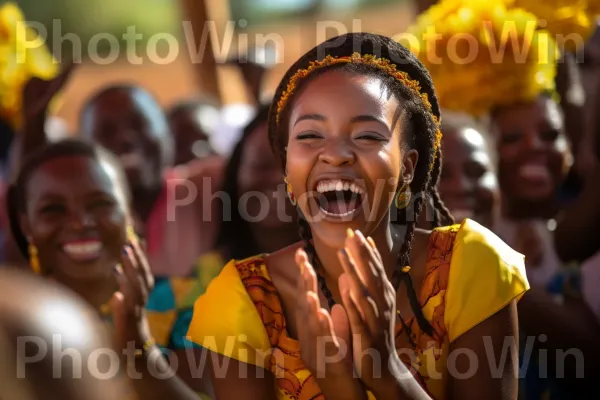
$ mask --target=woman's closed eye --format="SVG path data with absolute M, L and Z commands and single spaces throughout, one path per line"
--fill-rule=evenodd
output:
M 390 139 L 386 137 L 381 134 L 374 132 L 362 132 L 364 133 L 357 134 L 355 137 L 356 140 L 377 141 L 375 142 L 386 142 Z
M 41 214 L 50 215 L 56 215 L 61 214 L 66 212 L 66 208 L 64 205 L 57 203 L 51 203 L 43 205 L 38 209 Z
M 303 140 L 318 139 L 322 139 L 323 135 L 315 131 L 304 131 L 296 135 L 296 140 Z
M 108 199 L 98 199 L 91 201 L 89 204 L 90 209 L 94 209 L 105 208 L 113 207 L 116 203 L 114 200 Z

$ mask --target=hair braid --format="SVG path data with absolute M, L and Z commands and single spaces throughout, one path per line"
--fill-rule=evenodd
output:
M 323 276 L 319 272 L 320 268 L 316 251 L 312 242 L 312 233 L 310 229 L 310 226 L 302 214 L 298 212 L 299 216 L 298 219 L 299 233 L 304 243 L 304 249 L 308 256 L 310 262 L 316 271 L 318 283 L 321 290 L 327 301 L 330 308 L 332 308 L 335 302 L 333 295 L 327 286 Z
M 432 200 L 435 212 L 437 216 L 437 221 L 434 221 L 434 227 L 437 227 L 445 225 L 451 225 L 455 223 L 455 221 L 448 208 L 446 207 L 441 198 L 437 188 L 442 170 L 442 154 L 441 149 L 438 149 L 436 158 L 431 175 L 430 189 L 428 193 Z
M 411 307 L 415 315 L 418 324 L 423 331 L 431 336 L 433 333 L 433 328 L 424 315 L 415 290 L 409 270 L 404 270 L 405 267 L 410 265 L 410 258 L 415 229 L 417 224 L 416 219 L 406 223 L 406 230 L 404 240 L 399 255 L 397 264 L 392 277 L 392 283 L 396 291 L 402 281 L 407 285 L 407 293 Z M 424 201 L 422 197 L 415 198 L 415 213 L 417 216 L 420 212 Z M 413 340 L 409 332 L 409 340 Z M 406 325 L 402 320 L 403 326 Z

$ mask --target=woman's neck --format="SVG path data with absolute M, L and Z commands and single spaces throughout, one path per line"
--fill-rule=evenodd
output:
M 393 229 L 388 217 L 386 218 L 369 234 L 376 244 L 383 261 L 387 276 L 391 278 L 397 262 L 399 252 L 405 235 L 406 229 L 404 225 L 397 225 L 399 229 Z M 340 300 L 338 285 L 338 278 L 343 272 L 343 268 L 339 260 L 338 255 L 339 248 L 331 248 L 315 237 L 314 244 L 318 259 L 322 268 L 319 272 L 324 278 L 328 288 L 334 295 L 336 302 Z

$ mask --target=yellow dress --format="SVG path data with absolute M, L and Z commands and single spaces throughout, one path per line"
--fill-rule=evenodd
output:
M 404 359 L 415 377 L 434 399 L 444 399 L 449 376 L 446 366 L 449 345 L 464 333 L 502 309 L 514 299 L 519 299 L 529 287 L 525 272 L 524 257 L 513 250 L 487 229 L 471 220 L 465 220 L 462 224 L 435 229 L 430 236 L 426 273 L 419 296 L 424 315 L 435 330 L 432 337 L 421 331 L 415 319 L 408 320 L 419 357 L 412 364 Z M 289 337 L 286 330 L 286 323 L 281 304 L 262 257 L 255 257 L 240 261 L 231 261 L 209 286 L 205 294 L 196 301 L 192 320 L 188 333 L 188 339 L 205 348 L 237 360 L 267 369 L 275 375 L 279 399 L 293 399 L 298 400 L 323 398 L 314 378 L 301 360 L 299 342 Z M 397 324 L 397 337 L 401 332 L 401 323 Z

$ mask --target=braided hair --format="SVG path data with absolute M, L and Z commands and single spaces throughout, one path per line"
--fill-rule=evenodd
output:
M 437 187 L 440 179 L 443 161 L 441 149 L 438 149 L 434 166 L 432 170 L 430 187 L 428 194 L 433 203 L 434 212 L 433 227 L 438 227 L 446 225 L 451 225 L 455 223 L 454 217 L 451 214 L 449 209 L 445 205 L 442 200 Z
M 389 60 L 396 65 L 397 70 L 404 71 L 413 80 L 419 83 L 421 93 L 426 95 L 431 105 L 431 113 L 420 97 L 385 71 L 365 63 L 341 63 L 331 65 L 315 70 L 298 82 L 296 94 L 313 78 L 328 71 L 335 70 L 378 77 L 400 101 L 404 112 L 403 129 L 407 147 L 418 150 L 419 158 L 410 187 L 412 193 L 430 194 L 434 199 L 437 212 L 445 216 L 449 214 L 432 183 L 439 178 L 441 165 L 440 150 L 435 150 L 436 136 L 438 126 L 435 118 L 440 118 L 440 108 L 429 73 L 418 59 L 406 48 L 387 37 L 366 33 L 350 33 L 329 40 L 318 45 L 303 56 L 288 70 L 277 89 L 269 115 L 269 137 L 272 148 L 282 166 L 286 165 L 286 147 L 288 139 L 287 123 L 293 98 L 289 99 L 288 106 L 278 111 L 277 102 L 285 93 L 288 83 L 298 70 L 308 68 L 311 62 L 322 60 L 327 56 L 336 57 L 348 57 L 355 53 L 363 55 L 372 55 Z M 406 209 L 398 210 L 394 223 L 407 225 L 406 233 L 392 280 L 395 288 L 402 282 L 406 283 L 411 306 L 421 328 L 426 333 L 432 333 L 433 329 L 422 313 L 408 270 L 403 267 L 410 265 L 410 256 L 416 222 L 423 205 L 423 198 L 416 195 L 412 207 L 414 215 L 409 216 Z M 310 261 L 318 271 L 319 267 L 308 221 L 300 215 L 299 222 L 300 234 L 304 242 L 304 247 Z M 321 274 L 317 273 L 320 287 L 330 306 L 336 303 Z
M 24 162 L 14 183 L 9 186 L 7 192 L 7 211 L 11 232 L 19 250 L 25 258 L 29 260 L 28 243 L 20 224 L 20 215 L 26 212 L 28 195 L 27 191 L 28 183 L 35 172 L 46 163 L 57 158 L 70 157 L 86 157 L 110 164 L 115 172 L 117 181 L 123 192 L 125 207 L 129 206 L 131 196 L 125 175 L 120 163 L 111 153 L 99 146 L 77 139 L 64 139 L 41 148 L 29 156 Z

